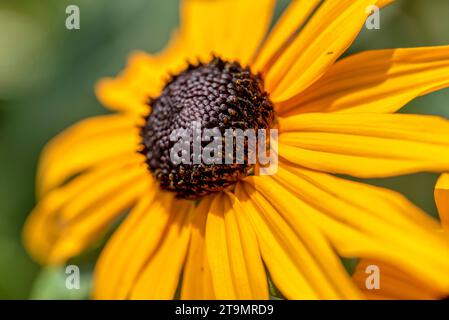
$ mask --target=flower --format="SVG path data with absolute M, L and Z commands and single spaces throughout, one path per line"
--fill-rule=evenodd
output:
M 363 290 L 367 297 L 371 299 L 380 299 L 384 300 L 391 299 L 413 299 L 417 300 L 422 299 L 448 299 L 447 291 L 445 291 L 431 283 L 429 283 L 413 274 L 407 273 L 393 265 L 383 262 L 364 259 L 356 267 L 353 277 L 358 286 Z M 437 207 L 443 230 L 436 232 L 443 232 L 447 234 L 449 223 L 449 208 L 448 204 L 449 196 L 449 174 L 446 173 L 440 176 L 435 187 L 435 200 Z M 366 279 L 366 266 L 374 265 L 378 267 L 381 277 L 381 284 L 379 288 L 375 290 L 368 290 L 365 283 Z
M 212 1 L 184 0 L 181 9 L 181 24 L 167 48 L 158 55 L 132 54 L 125 70 L 115 78 L 102 80 L 95 89 L 99 100 L 115 114 L 86 119 L 59 135 L 45 147 L 39 166 L 37 179 L 38 201 L 24 228 L 24 244 L 35 259 L 45 264 L 59 264 L 78 254 L 103 235 L 126 212 L 130 210 L 103 250 L 95 269 L 93 297 L 101 299 L 172 299 L 179 287 L 181 299 L 269 299 L 268 278 L 287 299 L 356 299 L 366 297 L 343 267 L 340 257 L 370 259 L 392 264 L 445 292 L 449 292 L 449 239 L 437 232 L 439 225 L 405 198 L 395 192 L 342 178 L 334 174 L 368 178 L 386 177 L 423 171 L 442 172 L 449 170 L 449 121 L 436 117 L 394 113 L 416 97 L 449 86 L 449 46 L 370 51 L 339 59 L 356 37 L 368 15 L 366 8 L 372 5 L 384 6 L 392 1 L 372 0 L 296 0 L 291 3 L 268 36 L 274 0 L 219 0 Z M 225 128 L 233 121 L 231 110 L 218 110 L 218 98 L 226 99 L 225 107 L 237 108 L 240 123 L 266 128 L 278 127 L 279 167 L 276 175 L 254 175 L 249 171 L 237 171 L 238 182 L 216 170 L 215 174 L 205 173 L 205 180 L 183 175 L 188 181 L 170 175 L 172 167 L 167 161 L 167 131 L 199 117 Z M 213 103 L 201 99 L 210 89 Z M 179 183 L 187 183 L 191 188 L 177 189 Z M 256 112 L 242 117 L 247 107 Z M 200 103 L 210 110 L 201 115 Z M 214 179 L 223 180 L 222 190 Z

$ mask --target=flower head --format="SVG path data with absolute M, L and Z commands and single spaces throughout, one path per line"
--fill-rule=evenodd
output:
M 96 267 L 93 298 L 171 299 L 179 286 L 182 299 L 220 298 L 269 299 L 268 277 L 287 299 L 354 299 L 366 297 L 343 267 L 340 257 L 371 259 L 392 264 L 449 293 L 449 239 L 437 232 L 438 224 L 396 192 L 341 178 L 334 173 L 366 178 L 386 177 L 423 171 L 442 172 L 449 170 L 449 121 L 435 117 L 394 113 L 415 97 L 449 86 L 449 46 L 371 51 L 339 59 L 356 37 L 367 17 L 366 7 L 373 5 L 382 6 L 392 1 L 372 0 L 297 0 L 292 2 L 267 36 L 275 0 L 217 0 L 184 0 L 181 9 L 181 24 L 167 48 L 157 56 L 138 52 L 132 55 L 125 70 L 115 78 L 102 80 L 95 89 L 99 100 L 114 113 L 85 120 L 62 133 L 45 147 L 38 170 L 38 202 L 25 225 L 24 240 L 29 251 L 38 261 L 48 264 L 62 263 L 81 252 L 97 239 L 125 212 L 129 212 L 104 249 Z M 272 175 L 258 175 L 258 164 L 248 163 L 249 153 L 240 164 L 173 163 L 170 154 L 174 144 L 169 138 L 175 129 L 188 129 L 198 119 L 209 129 L 223 133 L 227 129 L 279 129 L 277 172 Z

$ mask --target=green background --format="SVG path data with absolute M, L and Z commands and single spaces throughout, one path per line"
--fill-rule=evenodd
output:
M 178 0 L 2 0 L 0 4 L 0 220 L 0 298 L 82 298 L 87 296 L 89 278 L 88 274 L 93 262 L 92 255 L 84 258 L 84 264 L 82 290 L 69 292 L 63 289 L 65 278 L 64 269 L 41 269 L 28 258 L 21 244 L 20 235 L 24 220 L 34 204 L 34 181 L 36 164 L 40 150 L 50 138 L 67 126 L 88 116 L 105 112 L 93 95 L 93 86 L 99 77 L 115 75 L 124 65 L 129 52 L 138 49 L 155 52 L 163 47 L 179 19 Z M 357 52 L 362 50 L 429 45 L 441 45 L 449 43 L 449 0 L 398 0 L 396 4 L 381 12 L 381 30 L 363 30 L 349 52 Z M 432 174 L 421 174 L 398 178 L 372 181 L 376 184 L 400 190 L 419 206 L 436 216 L 433 200 L 433 186 L 437 176 Z M 435 114 L 449 117 L 449 90 L 444 90 L 413 101 L 402 112 Z M 65 7 L 71 4 L 79 5 L 81 13 L 81 29 L 70 31 L 65 28 Z M 280 0 L 276 12 L 276 18 L 287 4 L 288 0 Z

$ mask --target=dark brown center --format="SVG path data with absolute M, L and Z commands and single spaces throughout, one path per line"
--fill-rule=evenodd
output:
M 144 147 L 143 153 L 146 157 L 149 169 L 158 180 L 162 188 L 173 191 L 181 198 L 196 199 L 205 195 L 223 190 L 253 172 L 254 165 L 248 161 L 248 150 L 244 151 L 244 162 L 229 164 L 224 159 L 227 151 L 224 141 L 227 129 L 255 130 L 271 128 L 274 118 L 273 106 L 263 88 L 263 83 L 260 76 L 252 74 L 249 68 L 244 68 L 237 62 L 230 62 L 214 57 L 208 64 L 192 65 L 169 81 L 159 97 L 151 100 L 150 105 L 152 110 L 141 133 Z M 196 151 L 200 145 L 205 150 L 213 139 L 204 139 L 204 135 L 198 135 L 198 123 L 203 131 L 211 128 L 217 138 L 221 135 L 223 144 L 219 145 L 214 159 L 220 158 L 224 161 L 202 162 Z M 174 154 L 187 156 L 182 163 L 173 159 Z M 184 153 L 178 151 L 180 146 L 184 148 Z M 234 148 L 233 156 L 237 155 Z

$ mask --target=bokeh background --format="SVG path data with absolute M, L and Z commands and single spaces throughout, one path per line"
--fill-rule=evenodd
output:
M 67 299 L 88 297 L 91 270 L 98 250 L 98 246 L 77 261 L 82 265 L 82 290 L 64 290 L 65 270 L 56 268 L 41 268 L 29 259 L 21 243 L 21 229 L 25 219 L 34 204 L 34 184 L 36 164 L 41 149 L 50 138 L 72 123 L 89 116 L 106 112 L 96 100 L 92 88 L 99 78 L 116 74 L 124 65 L 128 54 L 137 49 L 155 52 L 163 48 L 179 19 L 177 0 L 1 0 L 0 5 L 0 299 L 55 298 Z M 381 11 L 381 30 L 363 30 L 348 54 L 364 50 L 400 47 L 449 44 L 449 0 L 397 0 L 395 4 Z M 431 214 L 437 215 L 433 199 L 433 187 L 437 176 L 433 174 L 420 174 L 398 178 L 370 181 L 375 184 L 389 187 L 403 192 L 408 198 Z M 402 112 L 435 114 L 449 117 L 449 90 L 444 90 L 413 101 Z M 81 30 L 67 30 L 65 26 L 65 8 L 71 4 L 79 5 L 81 13 Z M 290 0 L 279 0 L 276 12 L 276 18 L 288 4 Z

